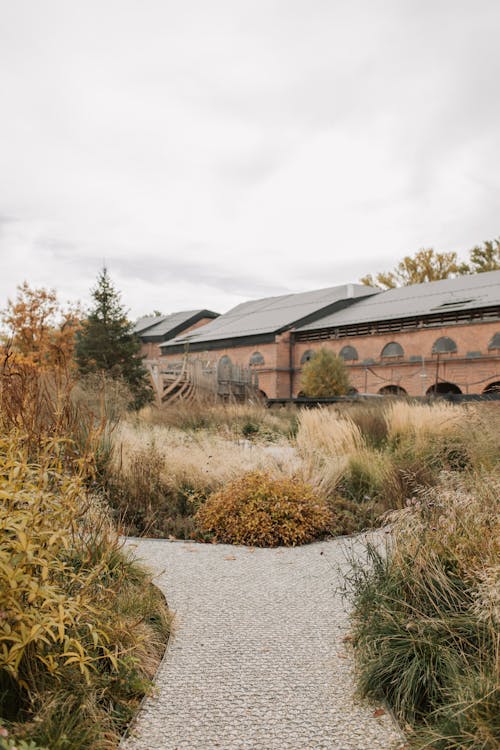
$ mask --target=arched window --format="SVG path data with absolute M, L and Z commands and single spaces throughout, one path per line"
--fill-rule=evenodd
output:
M 489 351 L 496 350 L 500 350 L 500 332 L 496 332 L 493 336 L 488 345 L 488 349 Z
M 432 349 L 432 354 L 453 353 L 457 352 L 457 346 L 454 340 L 448 337 L 439 337 L 434 343 Z
M 232 362 L 229 356 L 225 355 L 221 357 L 218 363 L 218 377 L 219 381 L 230 380 L 232 372 Z
M 353 361 L 358 360 L 358 354 L 356 349 L 353 346 L 347 345 L 340 350 L 339 357 L 346 361 Z
M 393 395 L 391 396 L 400 395 L 407 395 L 407 391 L 399 385 L 390 384 L 392 385 L 387 385 L 380 388 L 378 392 L 381 395 Z
M 259 352 L 254 352 L 251 356 L 249 362 L 250 365 L 263 365 L 265 362 L 263 355 Z
M 460 388 L 455 384 L 447 382 L 440 382 L 429 387 L 426 391 L 427 395 L 446 394 L 461 394 L 462 392 Z
M 497 393 L 500 394 L 500 381 L 495 381 L 486 386 L 486 387 L 483 391 L 484 395 L 485 394 Z
M 399 343 L 395 342 L 391 342 L 386 344 L 383 349 L 381 353 L 381 358 L 396 358 L 404 356 L 404 351 L 402 347 Z
M 312 359 L 315 355 L 315 354 L 314 350 L 308 350 L 303 353 L 303 354 L 300 361 L 301 364 L 304 364 Z

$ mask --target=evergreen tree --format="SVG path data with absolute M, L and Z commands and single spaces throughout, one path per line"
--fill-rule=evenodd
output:
M 133 406 L 138 409 L 151 399 L 152 393 L 147 374 L 140 356 L 141 342 L 133 332 L 133 324 L 129 322 L 120 300 L 120 295 L 113 286 L 105 267 L 98 276 L 97 284 L 92 293 L 94 304 L 77 334 L 75 357 L 81 375 L 99 372 L 107 374 L 113 378 L 122 380 L 129 386 L 133 396 Z
M 322 348 L 303 366 L 301 377 L 301 388 L 303 392 L 307 397 L 316 398 L 326 398 L 346 394 L 349 388 L 349 379 L 347 369 L 343 359 L 339 357 L 328 349 Z

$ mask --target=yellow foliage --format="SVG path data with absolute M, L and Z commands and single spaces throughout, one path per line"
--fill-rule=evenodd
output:
M 310 360 L 303 366 L 301 377 L 301 389 L 306 396 L 314 398 L 327 398 L 347 394 L 349 387 L 349 378 L 344 360 L 328 349 L 320 348 Z
M 77 536 L 77 516 L 82 513 L 81 503 L 83 495 L 81 479 L 63 474 L 58 443 L 48 440 L 36 465 L 29 462 L 26 447 L 20 437 L 12 435 L 0 437 L 0 669 L 5 669 L 16 679 L 22 680 L 22 662 L 27 656 L 41 663 L 51 673 L 58 673 L 64 665 L 76 664 L 86 678 L 96 659 L 95 653 L 90 653 L 85 644 L 88 639 L 102 650 L 100 657 L 113 662 L 116 657 L 107 649 L 108 635 L 95 627 L 95 612 L 89 600 L 90 576 L 84 577 L 73 569 L 67 561 Z
M 274 478 L 265 472 L 250 472 L 227 484 L 220 490 L 211 495 L 197 513 L 197 521 L 204 532 L 212 533 L 218 542 L 274 547 L 279 545 L 292 546 L 303 544 L 325 535 L 332 529 L 333 519 L 325 503 L 317 496 L 312 488 L 295 478 Z

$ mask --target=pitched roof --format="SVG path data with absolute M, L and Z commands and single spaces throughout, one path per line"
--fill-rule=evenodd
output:
M 150 340 L 161 341 L 171 338 L 199 320 L 205 318 L 215 318 L 219 315 L 213 311 L 202 309 L 172 313 L 164 316 L 146 316 L 138 320 L 135 325 L 133 330 L 142 340 Z
M 410 318 L 449 312 L 490 307 L 500 305 L 500 271 L 487 272 L 391 289 L 374 296 L 360 300 L 357 304 L 298 327 L 296 331 L 304 331 L 404 318 Z
M 187 334 L 181 335 L 165 344 L 165 348 L 176 345 L 193 344 L 252 336 L 278 333 L 291 327 L 295 323 L 319 314 L 329 312 L 331 307 L 346 304 L 352 304 L 355 300 L 368 295 L 377 294 L 378 290 L 360 284 L 346 284 L 312 291 L 254 300 L 242 303 L 201 328 Z

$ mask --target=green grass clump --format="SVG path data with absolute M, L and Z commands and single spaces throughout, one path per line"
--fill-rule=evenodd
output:
M 354 568 L 355 607 L 353 619 L 359 689 L 362 694 L 389 703 L 402 723 L 411 726 L 410 745 L 416 748 L 430 747 L 440 750 L 467 748 L 471 750 L 498 750 L 500 703 L 498 671 L 500 660 L 499 638 L 500 612 L 499 588 L 500 514 L 498 475 L 483 473 L 428 490 L 393 518 L 393 542 L 387 551 L 368 546 L 369 566 Z
M 323 536 L 333 529 L 333 518 L 325 503 L 314 493 L 313 489 L 299 480 L 286 478 L 276 479 L 263 472 L 251 472 L 229 483 L 209 497 L 197 512 L 196 519 L 203 532 L 213 535 L 215 541 L 234 544 L 242 544 L 261 547 L 292 546 L 306 543 Z

